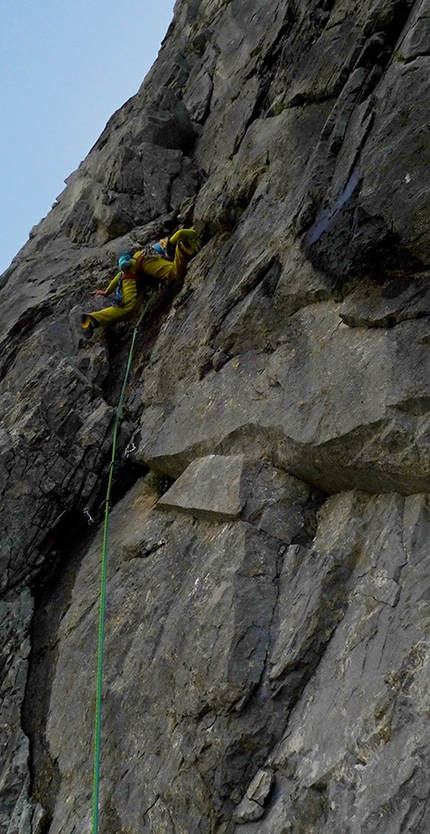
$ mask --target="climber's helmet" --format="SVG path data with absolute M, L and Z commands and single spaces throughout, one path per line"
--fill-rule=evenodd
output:
M 124 253 L 119 256 L 118 263 L 119 269 L 123 272 L 130 270 L 132 266 L 132 257 L 130 253 Z

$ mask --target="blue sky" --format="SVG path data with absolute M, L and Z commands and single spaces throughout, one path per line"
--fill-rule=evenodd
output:
M 14 256 L 26 241 L 31 228 L 45 216 L 64 187 L 64 180 L 85 157 L 114 111 L 136 92 L 153 63 L 172 18 L 174 0 L 20 0 L 0 0 L 0 79 L 1 101 L 0 160 L 0 274 L 6 269 Z

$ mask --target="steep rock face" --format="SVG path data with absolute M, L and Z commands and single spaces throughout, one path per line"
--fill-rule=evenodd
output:
M 1 830 L 8 834 L 87 832 L 90 825 L 101 512 L 115 408 L 131 338 L 121 326 L 86 343 L 79 332 L 90 289 L 107 284 L 119 253 L 191 223 L 201 230 L 204 244 L 179 293 L 153 293 L 138 338 L 119 441 L 110 539 L 100 826 L 103 832 L 314 834 L 423 834 L 428 831 L 428 663 L 429 653 L 428 544 L 430 475 L 429 188 L 426 179 L 430 150 L 428 127 L 429 0 L 309 0 L 300 4 L 289 0 L 179 0 L 158 60 L 140 89 L 110 120 L 98 141 L 0 280 L 0 482 L 2 669 Z M 164 477 L 170 487 L 159 501 L 159 485 Z

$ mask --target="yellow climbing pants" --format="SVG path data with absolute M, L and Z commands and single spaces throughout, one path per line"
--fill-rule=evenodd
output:
M 103 310 L 86 314 L 96 326 L 103 325 L 109 325 L 114 323 L 131 319 L 137 312 L 143 300 L 143 293 L 138 294 L 136 280 L 124 278 L 122 282 L 123 306 L 112 306 Z M 181 283 L 184 279 L 189 261 L 189 256 L 177 245 L 175 251 L 175 259 L 171 261 L 159 256 L 141 258 L 139 265 L 139 271 L 157 279 Z M 107 292 L 111 293 L 116 289 L 119 273 L 108 286 Z M 133 256 L 134 260 L 139 261 L 139 251 Z

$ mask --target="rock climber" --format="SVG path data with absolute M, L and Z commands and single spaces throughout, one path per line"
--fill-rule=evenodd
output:
M 96 327 L 100 325 L 108 325 L 132 318 L 142 302 L 143 292 L 139 288 L 139 278 L 146 275 L 164 281 L 183 283 L 189 261 L 199 250 L 201 246 L 200 235 L 193 229 L 181 229 L 170 237 L 153 244 L 147 244 L 133 255 L 126 253 L 120 256 L 118 262 L 119 270 L 106 289 L 97 289 L 89 293 L 95 297 L 107 297 L 115 291 L 115 299 L 111 307 L 82 315 L 82 326 L 85 338 L 90 339 Z

